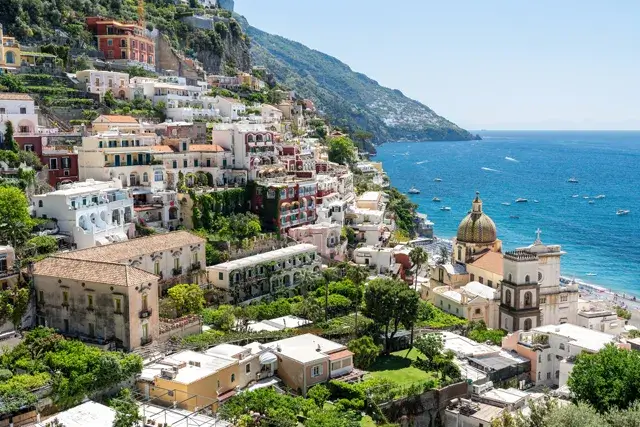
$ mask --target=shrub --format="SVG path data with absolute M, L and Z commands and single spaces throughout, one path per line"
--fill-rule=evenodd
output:
M 354 353 L 354 365 L 358 368 L 366 370 L 369 366 L 371 366 L 380 353 L 381 349 L 380 346 L 376 345 L 370 336 L 363 336 L 363 337 L 350 341 L 348 345 L 349 350 Z
M 0 381 L 4 382 L 12 378 L 13 377 L 13 373 L 10 370 L 6 369 L 0 369 Z
M 329 390 L 326 386 L 322 384 L 318 384 L 310 388 L 307 393 L 307 397 L 313 400 L 319 408 L 323 408 L 324 404 L 331 394 Z

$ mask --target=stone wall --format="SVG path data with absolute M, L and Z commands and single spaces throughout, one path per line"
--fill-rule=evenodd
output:
M 196 68 L 184 62 L 175 52 L 166 38 L 161 33 L 156 39 L 156 68 L 159 72 L 165 70 L 171 70 L 176 71 L 179 76 L 198 80 L 201 79 L 200 73 Z

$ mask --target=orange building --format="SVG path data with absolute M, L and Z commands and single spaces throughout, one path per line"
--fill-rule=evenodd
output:
M 138 65 L 150 70 L 155 70 L 155 45 L 154 40 L 145 35 L 145 28 L 136 23 L 124 23 L 111 19 L 104 19 L 100 17 L 88 17 L 87 24 L 90 30 L 96 35 L 98 48 L 105 56 L 106 60 L 128 66 L 133 66 Z

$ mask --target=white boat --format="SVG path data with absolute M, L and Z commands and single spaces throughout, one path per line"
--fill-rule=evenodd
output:
M 420 194 L 420 190 L 416 188 L 414 187 L 416 186 L 412 186 L 408 191 L 408 194 Z
M 512 204 L 508 202 L 502 202 L 501 204 L 505 206 L 509 206 Z
M 450 211 L 451 209 L 451 208 L 447 206 L 444 206 L 439 209 L 442 211 Z
M 594 198 L 597 199 L 604 199 L 606 196 L 603 194 L 599 194 L 601 195 L 598 195 Z
M 580 182 L 574 177 L 570 177 L 572 178 L 569 178 L 567 182 L 572 183 L 576 183 Z
M 514 201 L 517 203 L 523 203 L 528 202 L 528 199 L 524 198 L 519 198 Z
M 620 210 L 617 210 L 616 214 L 620 216 L 624 215 L 628 215 L 630 212 L 630 210 L 618 209 Z
M 591 198 L 587 195 L 583 196 L 583 199 L 589 199 Z
M 442 201 L 437 197 L 435 197 L 431 200 L 434 202 L 438 202 Z
M 572 198 L 577 198 L 580 196 L 578 194 L 574 194 L 573 196 L 572 194 Z
M 587 203 L 590 204 L 595 204 L 595 201 L 593 200 L 591 200 Z
M 539 203 L 539 201 L 534 199 L 533 202 L 535 203 Z
M 436 178 L 435 177 L 434 182 L 442 182 L 442 179 L 438 178 Z
M 597 273 L 587 273 L 586 276 L 597 276 Z

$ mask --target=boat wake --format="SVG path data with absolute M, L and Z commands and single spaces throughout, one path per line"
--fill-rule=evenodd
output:
M 420 165 L 428 162 L 428 160 L 424 160 L 419 162 L 415 163 L 418 165 Z
M 501 172 L 498 170 L 486 167 L 482 167 L 481 169 L 485 171 L 496 172 Z
M 520 162 L 516 159 L 511 157 L 505 157 L 505 160 L 513 162 Z

